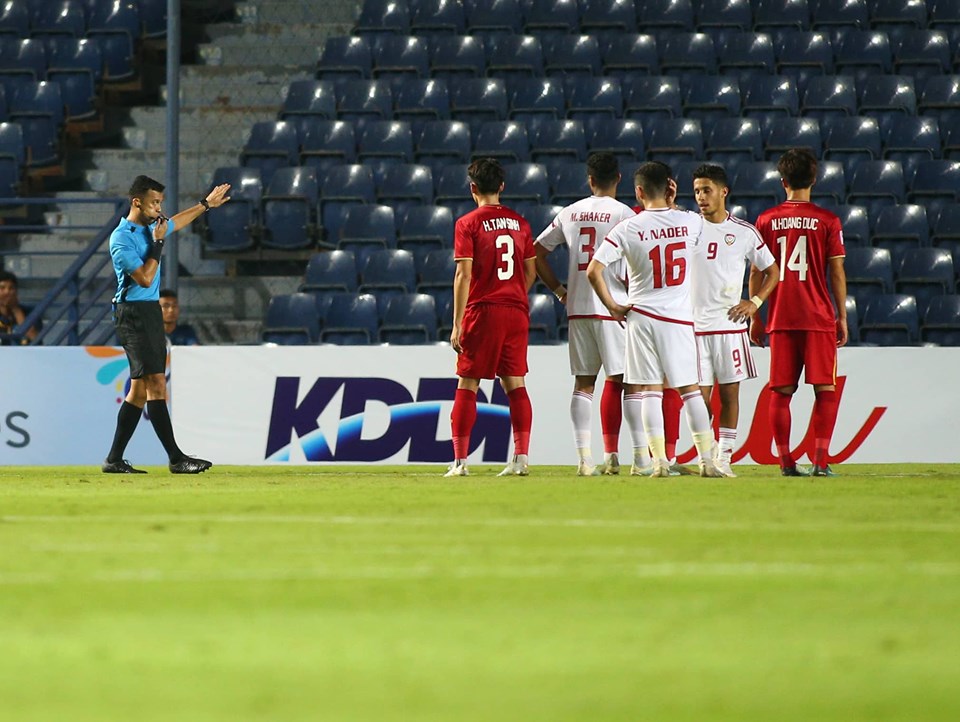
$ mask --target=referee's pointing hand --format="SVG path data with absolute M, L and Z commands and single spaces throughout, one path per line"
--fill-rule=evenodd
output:
M 206 198 L 209 207 L 214 208 L 218 207 L 230 200 L 230 198 L 227 194 L 231 188 L 231 184 L 222 184 L 217 186 L 210 192 Z

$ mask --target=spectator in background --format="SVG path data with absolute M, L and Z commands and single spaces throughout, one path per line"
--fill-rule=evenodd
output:
M 7 334 L 13 332 L 14 328 L 21 324 L 31 309 L 21 305 L 18 298 L 18 280 L 15 274 L 4 270 L 0 270 L 0 334 Z M 39 324 L 28 329 L 20 343 L 25 345 L 35 338 L 39 330 Z M 13 342 L 8 339 L 0 339 L 0 345 L 9 345 Z
M 180 310 L 177 294 L 173 289 L 164 289 L 159 292 L 159 302 L 162 314 L 165 333 L 171 345 L 200 345 L 196 332 L 190 324 L 179 324 Z

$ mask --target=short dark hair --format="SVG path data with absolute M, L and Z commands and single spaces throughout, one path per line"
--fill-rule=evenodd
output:
M 479 158 L 471 163 L 467 170 L 469 180 L 476 186 L 479 193 L 485 195 L 499 193 L 505 178 L 505 174 L 501 164 L 494 158 Z
M 178 297 L 177 292 L 172 289 L 162 289 L 159 293 L 159 298 L 170 298 L 177 299 Z
M 604 151 L 599 151 L 589 154 L 587 161 L 587 165 L 588 175 L 593 178 L 595 184 L 600 187 L 607 187 L 617 182 L 620 175 L 618 159 L 612 152 Z
M 163 184 L 145 175 L 139 175 L 133 181 L 128 194 L 130 198 L 143 198 L 147 192 L 152 190 L 162 193 L 166 187 Z
M 809 188 L 813 186 L 816 180 L 818 169 L 818 160 L 809 148 L 792 148 L 782 154 L 777 164 L 777 168 L 782 178 L 790 189 L 796 190 Z
M 12 272 L 5 270 L 0 270 L 0 283 L 4 282 L 8 282 L 12 283 L 15 288 L 18 288 L 18 279 L 16 275 Z
M 645 196 L 656 198 L 664 197 L 668 186 L 668 182 L 672 177 L 672 172 L 669 166 L 659 161 L 648 161 L 641 164 L 634 173 L 634 184 L 642 189 Z
M 721 165 L 707 163 L 699 166 L 693 171 L 693 179 L 706 179 L 714 182 L 721 186 L 729 188 L 730 184 L 725 170 Z

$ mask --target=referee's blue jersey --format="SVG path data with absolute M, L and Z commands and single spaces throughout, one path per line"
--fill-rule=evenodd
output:
M 159 267 L 151 285 L 145 288 L 138 285 L 130 275 L 145 263 L 152 243 L 152 232 L 156 223 L 146 226 L 138 225 L 124 218 L 110 235 L 109 246 L 118 286 L 112 302 L 119 303 L 137 301 L 158 301 L 161 273 Z M 168 222 L 166 238 L 175 230 L 175 223 L 171 218 Z

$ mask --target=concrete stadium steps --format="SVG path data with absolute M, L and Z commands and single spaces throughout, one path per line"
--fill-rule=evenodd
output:
M 180 100 L 182 109 L 206 108 L 256 110 L 277 112 L 283 100 L 285 89 L 292 79 L 313 77 L 312 66 L 302 68 L 223 66 L 200 66 L 184 67 L 180 82 Z M 162 101 L 166 103 L 167 89 L 164 85 L 160 92 Z
M 216 25 L 210 27 L 211 42 L 198 46 L 199 59 L 207 66 L 244 66 L 251 64 L 251 58 L 256 58 L 260 64 L 267 66 L 297 67 L 310 72 L 314 67 L 326 37 L 350 34 L 351 22 L 341 23 L 332 20 L 323 24 L 302 24 L 295 26 L 271 25 Z
M 182 113 L 180 117 L 180 146 L 182 154 L 233 154 L 237 159 L 254 123 L 261 121 L 276 119 L 276 106 L 259 109 L 227 107 L 223 108 L 193 108 Z M 138 107 L 132 109 L 130 115 L 131 125 L 122 131 L 127 148 L 134 150 L 155 151 L 165 151 L 167 145 L 166 112 L 165 107 Z
M 298 0 L 285 2 L 281 0 L 253 0 L 236 4 L 237 15 L 243 24 L 271 24 L 292 25 L 310 23 L 315 23 L 322 19 L 324 22 L 352 24 L 359 11 L 359 3 L 352 0 Z
M 79 165 L 87 169 L 83 172 L 86 189 L 105 195 L 125 197 L 133 178 L 140 174 L 152 175 L 162 181 L 165 173 L 166 159 L 165 152 L 161 150 L 150 151 L 126 149 L 79 150 L 74 154 Z M 208 192 L 213 170 L 217 167 L 237 165 L 240 145 L 235 152 L 201 153 L 182 152 L 180 160 L 180 186 L 181 198 L 191 198 L 194 203 L 202 194 Z

